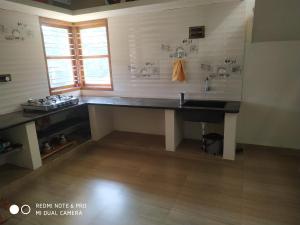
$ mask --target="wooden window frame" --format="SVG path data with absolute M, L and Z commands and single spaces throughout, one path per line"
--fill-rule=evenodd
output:
M 112 69 L 111 62 L 111 58 L 108 26 L 107 19 L 95 20 L 91 21 L 74 23 L 57 20 L 46 18 L 40 17 L 40 28 L 44 25 L 47 26 L 68 29 L 71 35 L 69 38 L 70 43 L 71 57 L 47 57 L 45 48 L 44 37 L 41 30 L 45 61 L 46 65 L 47 74 L 49 90 L 51 95 L 56 94 L 60 94 L 73 91 L 80 90 L 92 90 L 109 91 L 113 91 Z M 94 28 L 95 27 L 106 27 L 107 39 L 108 55 L 86 56 L 82 56 L 80 32 L 80 29 Z M 109 66 L 110 84 L 102 84 L 104 85 L 96 84 L 84 84 L 84 71 L 82 58 L 108 58 Z M 74 82 L 74 85 L 62 86 L 64 87 L 51 88 L 49 75 L 48 64 L 48 59 L 69 59 L 72 58 Z
M 80 22 L 76 23 L 76 31 L 79 38 L 78 39 L 77 47 L 78 51 L 78 61 L 80 62 L 81 76 L 82 81 L 81 85 L 83 90 L 95 90 L 112 91 L 113 89 L 112 73 L 111 58 L 110 48 L 109 37 L 109 33 L 107 19 L 102 19 L 100 20 L 96 20 L 84 22 Z M 95 28 L 98 27 L 105 27 L 106 29 L 106 34 L 108 53 L 107 55 L 103 55 L 85 56 L 82 55 L 81 45 L 80 30 L 82 29 Z M 110 84 L 100 84 L 102 85 L 96 84 L 85 84 L 84 80 L 85 80 L 83 64 L 83 59 L 87 59 L 89 58 L 107 58 L 109 63 L 109 66 Z

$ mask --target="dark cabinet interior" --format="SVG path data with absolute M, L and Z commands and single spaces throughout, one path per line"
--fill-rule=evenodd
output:
M 40 119 L 36 121 L 37 134 L 41 153 L 42 159 L 44 159 L 58 152 L 70 147 L 75 146 L 86 141 L 90 139 L 91 135 L 90 130 L 88 107 L 85 105 L 78 107 L 74 108 L 51 115 Z

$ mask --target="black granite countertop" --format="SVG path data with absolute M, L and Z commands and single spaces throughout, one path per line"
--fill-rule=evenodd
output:
M 49 112 L 34 112 L 30 113 L 21 111 L 2 115 L 0 115 L 0 130 L 4 130 L 12 127 L 34 121 L 44 117 L 87 104 L 91 105 L 116 106 L 121 107 L 147 108 L 158 109 L 184 110 L 188 110 L 192 108 L 180 107 L 179 100 L 171 99 L 162 99 L 140 98 L 135 98 L 113 97 L 82 97 L 78 105 L 68 107 Z M 226 101 L 226 104 L 224 108 L 197 108 L 197 110 L 213 110 L 222 111 L 225 113 L 239 113 L 240 106 L 240 102 L 236 101 Z
M 74 108 L 76 108 L 85 104 L 80 102 L 78 105 L 75 105 L 67 107 L 52 111 L 48 112 L 38 112 L 40 111 L 32 112 L 28 112 L 20 111 L 2 115 L 0 115 L 0 131 L 3 130 L 14 127 L 19 125 L 38 120 L 38 119 L 51 115 L 68 110 Z
M 81 101 L 91 105 L 115 106 L 124 107 L 144 108 L 163 109 L 177 109 L 179 106 L 179 101 L 174 99 L 162 99 L 142 98 L 138 98 L 116 97 L 83 97 L 82 96 Z
M 115 106 L 126 107 L 150 108 L 159 109 L 183 110 L 195 109 L 195 107 L 183 107 L 179 105 L 179 100 L 173 99 L 164 99 L 142 98 L 138 98 L 116 97 L 81 97 L 81 101 L 91 105 Z M 198 110 L 205 110 L 222 111 L 226 113 L 239 113 L 240 105 L 241 103 L 237 101 L 225 101 L 226 103 L 224 108 L 197 107 Z

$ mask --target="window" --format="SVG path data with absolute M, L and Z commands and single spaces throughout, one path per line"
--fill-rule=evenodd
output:
M 49 84 L 51 94 L 56 94 L 81 89 L 91 89 L 112 90 L 111 67 L 109 48 L 107 24 L 107 20 L 101 20 L 77 23 L 71 23 L 43 18 L 41 18 L 41 25 L 43 37 Z
M 77 29 L 79 40 L 78 39 L 80 66 L 81 64 L 82 71 L 81 71 L 83 79 L 82 81 L 85 88 L 95 88 L 99 87 L 106 88 L 111 88 L 111 75 L 109 47 L 108 42 L 107 25 L 106 21 L 96 21 L 92 22 L 86 22 L 77 24 Z

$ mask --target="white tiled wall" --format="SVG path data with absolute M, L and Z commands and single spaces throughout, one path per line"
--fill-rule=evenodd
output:
M 39 97 L 49 95 L 49 91 L 47 82 L 46 69 L 44 59 L 42 43 L 38 18 L 37 16 L 31 16 L 24 14 L 0 10 L 0 24 L 5 26 L 9 30 L 16 27 L 17 23 L 21 22 L 25 23 L 32 32 L 33 36 L 27 38 L 23 41 L 15 40 L 5 40 L 2 32 L 0 39 L 0 74 L 11 74 L 13 81 L 9 83 L 0 83 L 0 114 L 8 113 L 13 111 L 20 110 L 20 104 L 29 98 L 34 97 Z
M 242 65 L 243 61 L 246 15 L 246 1 L 235 1 L 211 4 L 190 8 L 178 9 L 152 13 L 109 18 L 109 26 L 114 88 L 114 92 L 82 91 L 83 95 L 114 95 L 138 97 L 148 97 L 177 98 L 179 92 L 184 91 L 192 98 L 234 99 L 239 100 L 241 96 L 241 75 L 233 76 L 228 80 L 219 80 L 212 82 L 212 91 L 207 94 L 203 92 L 204 81 L 208 73 L 201 71 L 201 63 L 207 63 L 216 65 L 223 63 L 225 57 L 236 58 Z M 0 114 L 8 113 L 13 111 L 20 110 L 20 104 L 29 98 L 45 96 L 49 94 L 38 17 L 10 11 L 0 10 L 0 24 L 11 27 L 21 21 L 26 23 L 33 32 L 33 37 L 22 41 L 7 41 L 0 38 L 0 74 L 12 73 L 13 83 L 0 83 Z M 168 58 L 170 53 L 161 50 L 161 45 L 166 44 L 174 47 L 181 44 L 182 40 L 188 37 L 188 27 L 206 25 L 207 37 L 195 42 L 199 49 L 198 54 L 191 54 L 186 60 L 187 83 L 182 83 L 171 82 L 172 59 Z M 128 68 L 129 64 L 140 67 L 147 62 L 156 63 L 160 70 L 160 76 L 153 79 L 140 79 L 132 75 Z
M 190 8 L 186 8 L 153 13 L 126 16 L 109 18 L 109 29 L 112 60 L 112 70 L 114 86 L 114 92 L 83 91 L 83 95 L 115 95 L 135 97 L 148 97 L 177 98 L 179 92 L 184 91 L 192 98 L 202 98 L 223 99 L 240 100 L 241 96 L 242 79 L 242 75 L 234 75 L 227 79 L 214 80 L 211 84 L 212 90 L 206 94 L 204 91 L 204 81 L 208 74 L 207 72 L 201 70 L 201 63 L 217 65 L 222 65 L 226 57 L 236 58 L 239 64 L 243 64 L 245 36 L 246 12 L 246 5 L 245 1 L 233 1 L 231 2 L 211 4 Z M 169 56 L 170 52 L 162 51 L 161 45 L 166 44 L 172 47 L 179 46 L 182 42 L 182 40 L 188 38 L 189 26 L 206 25 L 206 38 L 194 41 L 197 45 L 199 49 L 198 54 L 191 54 L 185 59 L 186 63 L 187 82 L 183 83 L 171 82 L 172 65 L 173 60 Z M 144 79 L 138 78 L 128 70 L 128 66 L 142 67 L 146 62 L 155 63 L 160 69 L 160 76 L 152 79 Z
M 49 93 L 46 68 L 39 22 L 39 17 L 0 9 L 0 74 L 12 74 L 12 82 L 6 83 L 0 83 L 0 115 L 3 114 L 21 110 L 20 104 L 26 101 L 30 98 L 38 98 L 47 96 Z M 28 29 L 22 33 L 26 33 L 29 29 L 31 33 L 27 38 L 27 34 L 24 41 L 18 40 L 6 40 L 5 38 L 20 22 L 26 24 Z M 79 91 L 78 91 L 69 94 L 79 95 Z M 5 28 L 5 32 L 3 32 L 3 25 Z

